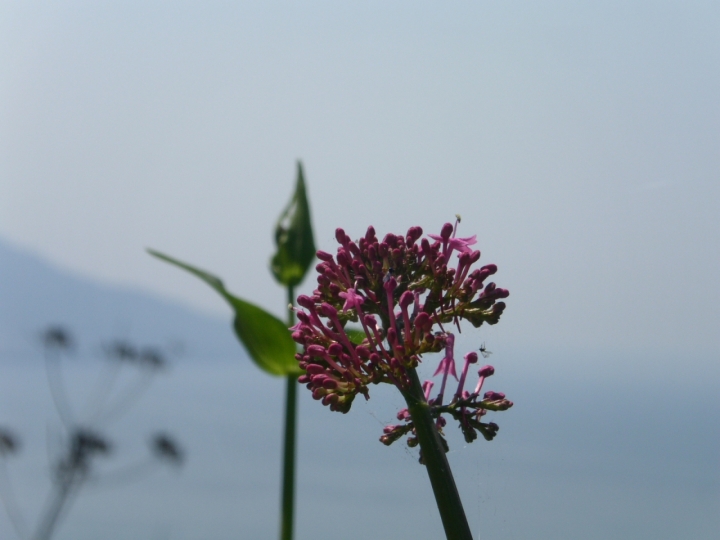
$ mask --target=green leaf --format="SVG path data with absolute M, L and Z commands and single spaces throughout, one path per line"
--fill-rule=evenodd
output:
M 271 269 L 274 276 L 279 283 L 286 286 L 295 286 L 300 284 L 314 260 L 316 251 L 313 235 L 310 212 L 305 186 L 302 164 L 298 160 L 297 167 L 297 180 L 295 193 L 279 218 L 275 231 L 275 239 L 278 250 L 271 260 Z
M 193 274 L 202 280 L 215 290 L 231 305 L 235 312 L 234 327 L 236 334 L 253 361 L 263 370 L 273 375 L 297 375 L 302 373 L 295 358 L 296 346 L 285 323 L 261 308 L 234 296 L 227 291 L 222 281 L 213 275 L 156 251 L 148 249 L 148 253 L 164 261 L 179 267 Z
M 363 329 L 355 328 L 350 328 L 346 327 L 344 330 L 351 342 L 356 345 L 360 345 L 363 341 L 367 337 L 365 332 Z

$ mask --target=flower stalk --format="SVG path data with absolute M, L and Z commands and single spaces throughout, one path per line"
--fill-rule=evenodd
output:
M 448 540 L 469 540 L 473 539 L 462 504 L 446 454 L 443 442 L 436 427 L 431 408 L 426 401 L 421 384 L 415 369 L 408 370 L 411 386 L 402 392 L 408 407 L 408 411 L 412 419 L 421 450 L 423 461 L 426 467 L 446 535 Z

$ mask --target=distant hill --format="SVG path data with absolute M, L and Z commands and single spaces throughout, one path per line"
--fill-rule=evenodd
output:
M 104 284 L 72 274 L 33 254 L 0 239 L 0 363 L 26 357 L 39 347 L 39 333 L 50 325 L 60 325 L 70 330 L 77 340 L 80 351 L 99 350 L 99 345 L 117 339 L 128 340 L 140 346 L 158 346 L 175 351 L 180 359 L 195 358 L 206 361 L 236 358 L 245 358 L 245 352 L 233 336 L 230 321 L 196 312 L 189 308 L 136 290 Z

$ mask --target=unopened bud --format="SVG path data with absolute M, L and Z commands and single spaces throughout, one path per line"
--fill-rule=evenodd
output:
M 391 294 L 395 290 L 397 286 L 397 282 L 393 276 L 389 273 L 385 275 L 384 282 L 384 287 L 387 292 Z
M 314 308 L 314 304 L 313 300 L 309 297 L 305 295 L 302 295 L 298 296 L 297 301 L 298 305 L 307 309 L 311 309 Z
M 410 291 L 405 291 L 400 297 L 399 302 L 400 306 L 404 308 L 406 308 L 414 302 L 414 294 Z
M 432 326 L 432 321 L 429 315 L 424 312 L 420 312 L 415 318 L 414 322 L 415 326 L 419 328 L 423 333 L 429 332 Z
M 406 235 L 406 243 L 408 247 L 412 247 L 412 246 L 422 235 L 422 227 L 414 226 L 409 228 Z
M 335 232 L 335 236 L 337 241 L 341 244 L 345 244 L 347 241 L 347 236 L 342 228 L 337 228 Z
M 309 345 L 306 349 L 309 354 L 314 357 L 324 357 L 327 353 L 326 349 L 319 345 L 314 344 L 313 345 Z
M 317 364 L 309 364 L 306 369 L 306 370 L 309 375 L 317 375 L 322 374 L 325 372 L 325 368 Z
M 326 303 L 322 303 L 319 310 L 321 314 L 327 317 L 333 317 L 337 316 L 337 309 L 328 303 L 324 302 Z
M 495 371 L 493 366 L 489 365 L 485 365 L 478 371 L 478 375 L 481 377 L 488 377 L 493 375 Z

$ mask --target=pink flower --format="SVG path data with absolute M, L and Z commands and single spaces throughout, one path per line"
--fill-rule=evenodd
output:
M 471 237 L 463 238 L 451 238 L 448 242 L 448 246 L 449 250 L 455 249 L 462 253 L 469 252 L 473 251 L 468 247 L 477 243 L 476 234 Z
M 350 288 L 345 292 L 340 292 L 338 296 L 346 300 L 343 306 L 343 313 L 346 313 L 348 309 L 358 309 L 359 307 L 365 300 L 361 295 L 356 292 L 354 288 Z

